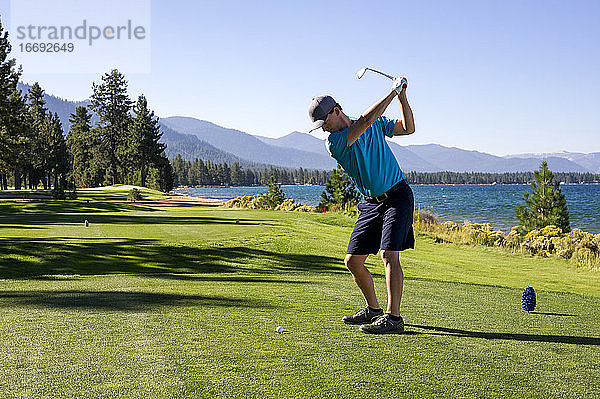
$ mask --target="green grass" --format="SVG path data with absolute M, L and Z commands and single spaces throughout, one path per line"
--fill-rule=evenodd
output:
M 106 200 L 126 200 L 129 190 L 125 189 L 119 189 L 85 188 L 76 190 L 77 196 L 79 200 L 89 201 Z M 46 201 L 52 198 L 52 190 L 37 189 L 35 190 L 16 190 L 12 190 L 0 191 L 0 199 L 11 200 L 19 199 L 24 200 L 29 200 L 33 201 L 40 200 Z M 142 201 L 153 200 L 167 199 L 170 195 L 159 191 L 142 187 L 137 187 L 142 197 Z M 70 191 L 66 189 L 65 193 L 68 197 Z
M 345 314 L 352 313 L 364 303 L 342 261 L 353 220 L 343 215 L 290 213 L 195 206 L 168 207 L 98 201 L 0 203 L 0 397 L 64 398 L 77 397 L 380 397 L 472 397 L 581 398 L 600 397 L 600 274 L 574 267 L 566 261 L 515 255 L 492 249 L 436 244 L 427 234 L 417 236 L 417 249 L 401 253 L 406 279 L 402 310 L 407 327 L 406 335 L 368 336 L 338 321 Z M 528 284 L 537 288 L 538 304 L 535 314 L 520 311 L 520 294 Z M 379 258 L 373 255 L 368 261 L 382 305 L 385 301 L 385 282 Z M 286 334 L 273 331 L 281 324 Z

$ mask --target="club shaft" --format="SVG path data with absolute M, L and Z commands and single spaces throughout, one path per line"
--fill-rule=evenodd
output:
M 392 80 L 395 78 L 391 76 L 382 72 L 371 68 L 367 68 L 367 70 L 369 70 L 373 72 L 377 73 L 386 77 Z

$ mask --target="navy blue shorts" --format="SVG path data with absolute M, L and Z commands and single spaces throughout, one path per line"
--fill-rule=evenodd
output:
M 359 215 L 349 241 L 347 253 L 359 255 L 376 254 L 379 249 L 384 250 L 402 251 L 414 247 L 415 240 L 412 225 L 413 221 L 414 199 L 412 191 L 408 184 L 402 180 L 399 189 L 383 202 L 378 204 L 366 202 L 358 204 Z

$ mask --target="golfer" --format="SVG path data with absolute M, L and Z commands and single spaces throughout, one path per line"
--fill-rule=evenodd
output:
M 342 112 L 342 108 L 329 94 L 313 98 L 309 108 L 309 115 L 313 123 L 311 131 L 320 128 L 330 133 L 326 143 L 330 153 L 352 179 L 358 189 L 365 196 L 365 202 L 358 204 L 359 215 L 349 241 L 345 262 L 366 301 L 366 306 L 353 315 L 341 318 L 344 323 L 360 325 L 360 331 L 377 334 L 403 332 L 404 324 L 400 312 L 400 307 L 404 278 L 399 259 L 399 251 L 414 247 L 414 237 L 412 228 L 414 201 L 412 192 L 395 157 L 386 141 L 385 136 L 409 135 L 415 131 L 413 115 L 406 96 L 406 80 L 394 79 L 391 92 L 372 106 L 356 120 L 352 120 Z M 388 301 L 386 314 L 380 307 L 375 292 L 372 276 L 364 265 L 369 254 L 376 254 L 380 248 L 385 269 Z M 383 112 L 397 96 L 403 115 L 403 120 L 392 120 L 382 116 Z

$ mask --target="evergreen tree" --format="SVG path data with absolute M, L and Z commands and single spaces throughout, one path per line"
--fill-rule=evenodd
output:
M 269 180 L 267 192 L 260 197 L 260 204 L 263 209 L 269 209 L 273 210 L 285 200 L 285 196 L 279 185 L 277 181 L 273 175 L 271 175 Z
M 7 176 L 10 171 L 15 171 L 16 180 L 20 180 L 23 155 L 26 150 L 27 139 L 29 135 L 25 102 L 21 92 L 17 87 L 18 82 L 22 72 L 22 68 L 16 68 L 16 59 L 7 59 L 11 49 L 11 45 L 8 39 L 8 33 L 4 29 L 0 20 L 0 189 L 7 189 Z
M 239 162 L 236 161 L 233 165 L 231 169 L 231 185 L 234 186 L 240 186 L 244 185 L 244 173 L 241 168 Z
M 148 187 L 165 192 L 169 192 L 173 187 L 174 181 L 174 177 L 173 170 L 169 161 L 167 157 L 163 153 L 157 159 L 154 165 L 149 168 L 148 179 Z
M 565 198 L 560 189 L 559 182 L 553 182 L 554 175 L 548 168 L 547 162 L 543 161 L 539 170 L 534 171 L 535 180 L 530 184 L 533 190 L 532 194 L 525 192 L 522 198 L 525 202 L 525 206 L 522 204 L 518 204 L 515 211 L 516 217 L 520 220 L 523 227 L 529 231 L 550 225 L 554 225 L 561 228 L 565 232 L 570 231 L 569 217 Z
M 49 176 L 48 181 L 50 181 L 50 173 L 54 178 L 54 189 L 64 189 L 66 175 L 69 169 L 69 159 L 66 142 L 64 138 L 61 122 L 57 113 L 49 114 L 46 119 L 46 133 L 48 140 L 49 153 L 46 155 L 48 160 L 48 172 Z
M 224 164 L 220 165 L 219 172 L 219 177 L 220 179 L 219 184 L 221 185 L 230 186 L 231 184 L 231 172 L 229 167 L 226 163 L 222 163 Z
M 326 189 L 321 196 L 321 201 L 319 205 L 319 209 L 324 210 L 331 207 L 346 210 L 348 210 L 360 201 L 361 197 L 354 184 L 344 172 L 340 165 L 338 164 L 336 169 L 334 169 L 330 175 L 326 185 Z
M 174 179 L 174 186 L 176 187 L 185 186 L 189 185 L 187 177 L 188 169 L 186 163 L 183 159 L 180 154 L 177 154 L 171 163 L 173 171 Z
M 124 167 L 123 160 L 127 153 L 127 134 L 130 122 L 130 117 L 129 113 L 132 103 L 127 93 L 127 88 L 128 84 L 124 76 L 116 68 L 110 72 L 103 75 L 101 84 L 92 83 L 91 109 L 100 117 L 99 126 L 98 126 L 102 144 L 102 150 L 109 167 L 108 173 L 113 185 L 122 181 L 121 175 Z
M 70 116 L 71 127 L 67 137 L 67 146 L 70 154 L 72 182 L 78 187 L 93 187 L 97 186 L 102 182 L 103 174 L 103 164 L 100 152 L 100 140 L 96 130 L 92 128 L 90 121 L 92 116 L 88 112 L 87 108 L 83 106 L 78 106 L 74 114 Z
M 149 110 L 145 96 L 141 95 L 135 105 L 133 110 L 135 115 L 131 123 L 130 138 L 128 144 L 126 160 L 127 164 L 140 172 L 140 177 L 141 185 L 145 187 L 147 172 L 149 167 L 162 165 L 161 156 L 167 145 L 158 142 L 162 136 L 157 116 L 155 119 L 154 112 Z
M 249 186 L 255 185 L 257 184 L 256 180 L 256 176 L 254 172 L 255 171 L 249 170 L 247 172 L 246 170 L 245 176 L 244 185 Z
M 29 142 L 29 147 L 31 155 L 29 165 L 29 178 L 30 188 L 34 188 L 38 186 L 40 179 L 45 178 L 47 169 L 47 158 L 44 154 L 48 154 L 49 150 L 45 136 L 45 127 L 47 112 L 46 103 L 44 99 L 44 91 L 37 81 L 29 91 L 27 98 L 28 102 L 27 107 L 29 115 L 31 128 L 31 138 Z M 47 187 L 48 182 L 44 179 L 44 186 Z

